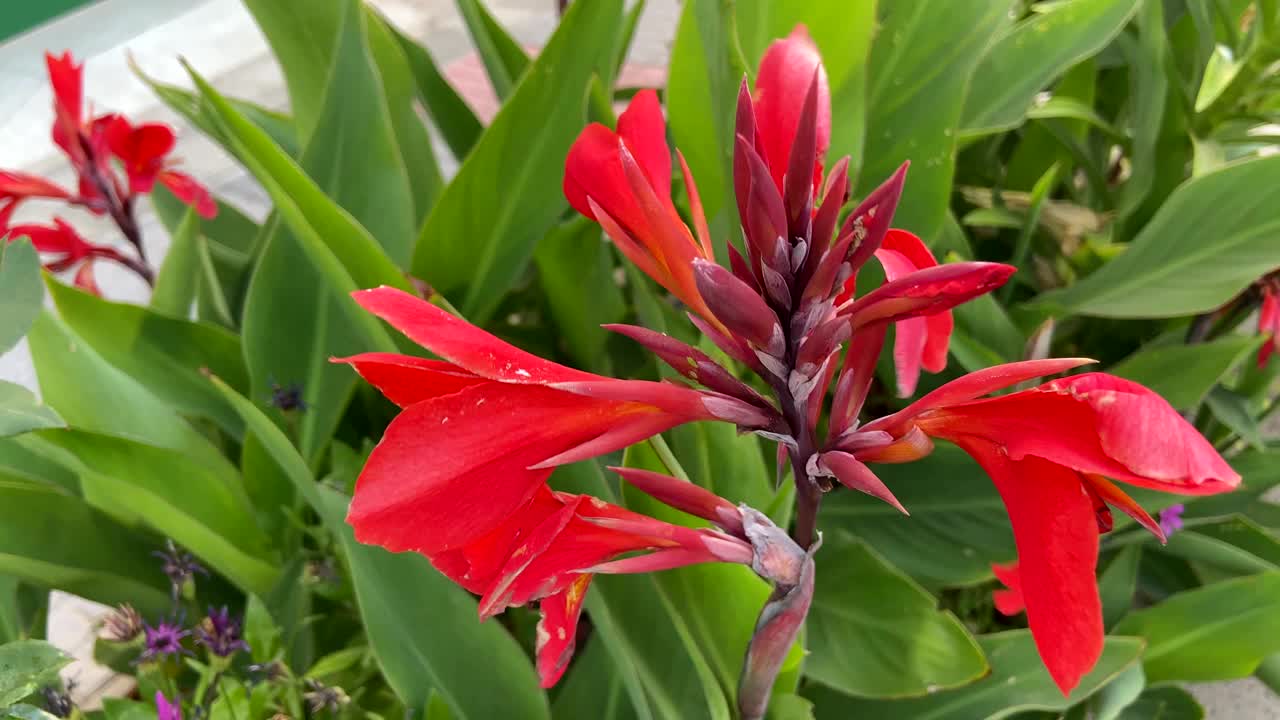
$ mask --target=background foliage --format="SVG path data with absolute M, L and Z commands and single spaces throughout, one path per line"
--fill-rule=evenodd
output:
M 214 573 L 200 582 L 200 600 L 244 612 L 253 663 L 281 660 L 293 674 L 354 692 L 346 713 L 437 718 L 730 718 L 741 655 L 767 588 L 744 568 L 711 566 L 595 581 L 577 661 L 557 689 L 540 691 L 529 658 L 535 620 L 524 610 L 478 625 L 475 599 L 440 576 L 421 558 L 357 544 L 341 519 L 356 472 L 394 410 L 330 358 L 371 349 L 414 351 L 347 298 L 356 287 L 429 285 L 470 319 L 531 350 L 595 372 L 656 377 L 658 369 L 596 326 L 630 319 L 680 335 L 680 312 L 656 286 L 624 264 L 596 227 L 570 213 L 559 188 L 566 150 L 586 121 L 611 122 L 615 81 L 643 5 L 611 0 L 575 2 L 537 56 L 527 54 L 477 0 L 456 1 L 503 107 L 486 126 L 445 81 L 433 55 L 357 0 L 245 0 L 284 68 L 293 112 L 284 116 L 223 95 L 191 68 L 191 89 L 150 82 L 159 97 L 235 155 L 275 203 L 260 225 L 223 200 L 217 220 L 203 223 L 169 196 L 155 201 L 175 240 L 149 308 L 113 303 L 45 279 L 29 243 L 0 244 L 0 352 L 28 336 L 43 398 L 0 382 L 0 641 L 42 636 L 42 593 L 53 587 L 157 616 L 168 604 L 168 585 L 150 554 L 171 537 Z M 993 613 L 991 563 L 1013 559 L 1012 535 L 994 487 L 964 454 L 944 446 L 922 462 L 878 469 L 913 517 L 858 494 L 834 493 L 823 508 L 824 559 L 807 633 L 775 689 L 772 718 L 1001 718 L 1005 717 L 1200 718 L 1204 713 L 1177 683 L 1257 676 L 1280 690 L 1280 509 L 1262 497 L 1280 481 L 1279 455 L 1263 426 L 1275 407 L 1276 364 L 1255 366 L 1254 282 L 1280 265 L 1280 158 L 1272 154 L 1280 108 L 1280 4 L 1272 0 L 808 0 L 687 0 L 675 38 L 665 96 L 674 141 L 686 154 L 717 238 L 735 238 L 730 166 L 733 97 L 769 42 L 805 22 L 822 51 L 830 76 L 835 122 L 830 158 L 852 155 L 858 197 L 908 158 L 913 163 L 896 224 L 922 235 L 941 256 L 1011 262 L 1020 270 L 1002 293 L 959 307 L 949 373 L 926 379 L 921 393 L 959 372 L 1046 353 L 1097 357 L 1111 372 L 1146 383 L 1195 420 L 1245 477 L 1241 492 L 1186 502 L 1185 527 L 1165 548 L 1124 520 L 1104 539 L 1100 582 L 1111 636 L 1099 665 L 1066 700 L 1052 686 L 1020 621 Z M 753 437 L 696 425 L 666 436 L 681 467 L 669 467 L 647 444 L 627 451 L 626 463 L 682 473 L 726 497 L 783 514 L 791 501 L 774 491 L 773 463 Z M 231 684 L 212 711 L 240 719 L 302 710 L 295 690 Z M 591 461 L 559 470 L 552 484 L 639 506 Z M 23 699 L 57 660 L 18 642 L 29 674 L 12 679 L 0 661 L 0 707 Z M 283 410 L 267 402 L 282 385 L 300 388 L 305 409 Z M 892 383 L 877 386 L 871 402 L 893 408 Z M 138 710 L 125 702 L 102 712 L 112 720 Z M 1152 511 L 1176 499 L 1139 493 Z M 451 178 L 440 169 L 449 154 L 461 164 Z

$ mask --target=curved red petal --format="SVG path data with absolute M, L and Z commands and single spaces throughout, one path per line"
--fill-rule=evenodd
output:
M 1022 592 L 1021 579 L 1018 569 L 1018 563 L 1014 562 L 1008 565 L 992 564 L 992 570 L 998 580 L 1006 586 L 1007 590 L 996 590 L 992 593 L 994 603 L 998 611 L 1007 616 L 1015 615 L 1024 611 L 1026 606 Z
M 331 362 L 350 364 L 362 378 L 374 386 L 391 401 L 402 408 L 431 398 L 454 393 L 468 387 L 488 381 L 451 363 L 391 353 L 371 352 L 345 358 L 332 358 Z
M 983 440 L 965 439 L 959 444 L 980 463 L 995 483 L 1010 517 L 1019 558 L 1018 577 L 1030 628 L 1040 655 L 1058 688 L 1066 695 L 1078 684 L 1080 678 L 1094 666 L 1102 651 L 1104 630 L 1095 574 L 1099 540 L 1091 503 L 1076 474 L 1068 469 L 1033 456 L 1021 461 L 1013 461 L 996 446 Z
M 803 100 L 816 71 L 818 75 L 818 98 L 815 166 L 819 164 L 830 143 L 831 121 L 831 104 L 828 80 L 819 52 L 803 25 L 798 25 L 787 38 L 773 42 L 762 57 L 757 75 L 754 99 L 754 110 L 759 143 L 779 193 L 783 188 L 783 180 L 801 114 Z
M 831 471 L 839 482 L 848 488 L 862 492 L 882 500 L 905 515 L 910 514 L 871 469 L 850 454 L 838 451 L 829 451 L 819 455 L 819 462 Z
M 635 95 L 624 112 L 618 118 L 617 133 L 635 158 L 656 195 L 669 202 L 671 197 L 672 165 L 671 152 L 666 140 L 666 126 L 661 105 L 654 89 L 643 89 Z
M 580 574 L 561 591 L 542 600 L 540 604 L 540 617 L 536 633 L 536 645 L 537 667 L 542 688 L 549 688 L 555 685 L 568 667 L 575 649 L 577 625 L 586 594 L 593 576 L 589 574 Z
M 168 170 L 159 174 L 158 178 L 179 200 L 195 209 L 198 215 L 205 219 L 211 219 L 217 216 L 217 204 L 213 197 L 206 188 L 192 177 L 184 173 Z

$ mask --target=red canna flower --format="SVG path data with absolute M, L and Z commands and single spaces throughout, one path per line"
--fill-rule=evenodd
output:
M 191 177 L 171 169 L 168 157 L 175 143 L 175 135 L 168 126 L 156 122 L 135 126 L 122 116 L 112 116 L 104 132 L 106 144 L 112 154 L 121 162 L 128 179 L 129 193 L 150 193 L 157 180 L 170 189 L 180 200 L 196 209 L 201 216 L 210 219 L 216 216 L 216 205 L 208 191 Z
M 829 147 L 831 124 L 831 103 L 827 75 L 817 48 L 804 25 L 797 25 L 787 38 L 774 41 L 763 55 L 757 74 L 754 96 L 754 115 L 757 134 L 756 147 L 767 165 L 778 191 L 784 191 L 784 177 L 788 171 L 792 147 L 796 143 L 798 131 L 806 124 L 813 128 L 813 183 L 816 191 L 822 177 L 822 158 Z M 816 80 L 816 107 L 815 119 L 802 123 L 803 104 L 797 102 L 797 92 L 809 87 Z
M 73 227 L 60 218 L 55 217 L 53 226 L 33 224 L 17 224 L 6 229 L 9 242 L 22 237 L 28 237 L 35 248 L 44 258 L 43 266 L 51 272 L 62 272 L 80 265 L 75 280 L 75 285 L 95 294 L 100 294 L 93 276 L 91 266 L 92 258 L 102 258 L 124 263 L 124 258 L 113 248 L 93 244 L 84 239 Z
M 665 121 L 655 91 L 642 89 L 619 117 L 616 132 L 597 122 L 587 126 L 570 149 L 566 162 L 564 192 L 571 205 L 582 214 L 599 222 L 618 248 L 629 260 L 700 315 L 714 322 L 697 290 L 692 273 L 692 260 L 714 258 L 706 223 L 693 181 L 682 155 L 679 159 L 689 193 L 697 238 L 682 221 L 671 200 L 671 152 L 665 140 Z
M 1258 318 L 1258 334 L 1268 335 L 1268 339 L 1259 350 L 1257 357 L 1257 364 L 1259 368 L 1265 366 L 1273 355 L 1280 351 L 1280 276 L 1276 276 L 1264 281 L 1262 288 L 1262 300 Z
M 1019 556 L 1017 581 L 1009 585 L 1025 599 L 1028 622 L 1044 662 L 1065 695 L 1095 663 L 1102 649 L 1103 628 L 1095 574 L 1099 534 L 1111 529 L 1110 505 L 1122 510 L 1163 540 L 1163 529 L 1136 503 L 1106 477 L 1153 489 L 1192 495 L 1226 492 L 1238 486 L 1240 477 L 1190 424 L 1158 395 L 1136 383 L 1096 372 L 1054 380 L 1029 390 L 990 398 L 981 395 L 1033 378 L 1053 374 L 1090 362 L 1081 358 L 1018 362 L 972 373 L 931 392 L 899 412 L 867 424 L 858 433 L 886 433 L 893 438 L 905 438 L 915 431 L 954 442 L 972 456 L 989 473 L 1009 512 Z
M 54 96 L 55 120 L 52 131 L 52 137 L 55 143 L 74 160 L 78 159 L 83 160 L 85 156 L 84 148 L 80 145 L 80 136 L 83 124 L 83 63 L 77 65 L 69 51 L 60 56 L 46 53 L 46 65 Z
M 430 555 L 470 544 L 500 524 L 534 495 L 555 466 L 615 451 L 677 425 L 697 420 L 725 420 L 746 427 L 765 427 L 774 421 L 768 412 L 730 396 L 666 383 L 618 380 L 576 370 L 528 354 L 418 298 L 388 287 L 354 293 L 357 302 L 448 362 L 377 353 L 343 359 L 402 408 L 362 471 L 348 518 L 361 542 L 377 543 L 395 551 L 414 550 Z
M 1022 584 L 1017 562 L 1005 565 L 999 564 L 991 564 L 993 573 L 1006 589 L 997 590 L 993 592 L 992 597 L 997 610 L 1007 616 L 1015 615 L 1024 611 L 1026 606 L 1025 600 L 1022 594 Z

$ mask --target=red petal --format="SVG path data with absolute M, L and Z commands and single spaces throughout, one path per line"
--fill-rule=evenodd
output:
M 582 574 L 561 591 L 542 600 L 540 604 L 541 617 L 537 627 L 537 666 L 542 688 L 550 688 L 556 684 L 567 668 L 575 650 L 577 625 L 586 594 L 592 578 L 591 574 Z
M 62 56 L 55 56 L 50 53 L 45 54 L 46 64 L 53 92 L 56 118 L 54 132 L 55 138 L 61 135 L 64 140 L 59 145 L 65 149 L 71 148 L 70 138 L 79 131 L 82 115 L 83 81 L 83 64 L 77 65 L 70 52 L 66 51 Z
M 1007 565 L 991 564 L 992 569 L 998 580 L 1006 586 L 1008 590 L 997 590 L 993 592 L 993 600 L 998 611 L 1007 616 L 1015 615 L 1024 611 L 1026 606 L 1021 587 L 1021 579 L 1018 569 L 1018 562 Z
M 390 400 L 402 408 L 427 399 L 454 393 L 468 387 L 488 381 L 447 362 L 389 353 L 371 352 L 345 358 L 332 358 L 331 362 L 349 363 L 366 381 L 373 385 Z
M 158 178 L 179 200 L 195 209 L 198 215 L 205 219 L 213 219 L 217 214 L 217 204 L 207 189 L 193 178 L 186 174 L 170 170 L 161 173 Z
M 816 71 L 818 77 L 818 93 L 815 165 L 819 162 L 829 146 L 831 126 L 831 102 L 827 76 L 818 51 L 803 25 L 798 25 L 786 39 L 773 42 L 762 58 L 757 76 L 754 105 L 759 142 L 778 191 L 783 190 L 783 179 L 801 115 L 803 99 Z
M 666 141 L 666 127 L 661 105 L 654 89 L 643 89 L 635 95 L 624 112 L 618 118 L 617 133 L 636 160 L 656 195 L 669 203 L 671 198 L 672 167 L 671 152 Z
M 839 482 L 847 487 L 867 494 L 882 500 L 894 507 L 905 515 L 910 515 L 907 511 L 880 479 L 864 464 L 850 454 L 838 451 L 828 451 L 820 455 L 819 462 L 831 471 Z
M 0 198 L 11 199 L 37 197 L 57 199 L 70 199 L 72 194 L 56 184 L 43 178 L 26 173 L 5 171 L 0 171 Z
M 348 517 L 358 539 L 396 551 L 414 550 L 429 555 L 464 546 L 491 531 L 531 497 L 552 471 L 529 467 L 653 410 L 642 405 L 597 400 L 537 386 L 486 383 L 412 405 L 393 420 L 360 475 Z
M 74 278 L 74 285 L 79 288 L 91 294 L 101 297 L 102 293 L 96 282 L 93 270 L 93 264 L 92 260 L 88 260 L 81 265 Z
M 1011 521 L 1019 558 L 1019 578 L 1030 628 L 1043 662 L 1065 696 L 1095 664 L 1103 647 L 1103 624 L 1095 574 L 1098 549 L 1098 533 L 1090 501 L 1074 471 L 1033 456 L 1015 463 L 991 442 L 965 439 L 960 445 L 982 465 L 994 482 L 1004 502 Z
M 434 353 L 482 377 L 507 383 L 528 384 L 599 380 L 599 376 L 569 368 L 530 354 L 513 346 L 422 299 L 397 289 L 385 287 L 353 292 L 352 296 L 363 308 L 386 321 L 408 337 Z
M 618 474 L 630 484 L 663 503 L 684 512 L 709 521 L 735 535 L 742 534 L 742 521 L 737 508 L 729 501 L 689 481 L 650 471 L 632 468 L 610 467 L 609 469 Z
M 1102 498 L 1105 502 L 1128 515 L 1158 538 L 1163 543 L 1167 543 L 1167 538 L 1163 529 L 1158 522 L 1154 519 L 1134 500 L 1120 488 L 1102 476 L 1094 474 L 1082 474 L 1082 479 L 1098 497 Z
M 923 269 L 884 284 L 872 292 L 842 308 L 839 313 L 848 316 L 856 329 L 873 322 L 886 321 L 897 321 L 911 317 L 930 315 L 949 309 L 1002 286 L 1016 269 L 1011 266 L 997 263 L 973 262 L 959 262 Z
M 482 596 L 492 585 L 518 543 L 553 514 L 562 508 L 564 504 L 546 485 L 540 485 L 530 500 L 491 531 L 463 547 L 434 554 L 429 559 L 436 568 L 469 591 Z

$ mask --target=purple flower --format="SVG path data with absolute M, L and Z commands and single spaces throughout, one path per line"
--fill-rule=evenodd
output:
M 210 608 L 207 615 L 196 629 L 196 635 L 198 642 L 208 648 L 210 652 L 219 657 L 228 657 L 242 650 L 249 650 L 248 646 L 241 637 L 240 623 L 230 616 L 227 606 L 218 609 Z
M 163 571 L 169 579 L 171 584 L 172 600 L 176 604 L 186 585 L 197 573 L 208 576 L 208 572 L 191 554 L 177 547 L 170 538 L 166 543 L 165 550 L 154 552 L 153 555 L 163 560 Z
M 297 411 L 305 412 L 308 406 L 304 400 L 302 386 L 297 383 L 281 385 L 272 381 L 270 405 L 285 412 Z
M 176 701 L 171 704 L 161 691 L 157 691 L 155 695 L 155 702 L 157 709 L 157 720 L 182 720 L 181 704 Z
M 185 654 L 190 654 L 182 645 L 183 639 L 189 636 L 190 632 L 173 623 L 162 622 L 153 627 L 144 623 L 145 643 L 145 649 L 139 658 L 139 662 L 144 662 L 162 659 L 170 655 Z
M 107 639 L 117 642 L 126 643 L 131 641 L 143 633 L 143 622 L 138 612 L 130 605 L 126 603 L 119 606 L 103 618 L 103 633 Z
M 1166 536 L 1170 536 L 1183 528 L 1184 524 L 1181 516 L 1185 510 L 1184 504 L 1175 504 L 1164 509 L 1159 512 L 1158 522 L 1161 529 Z

